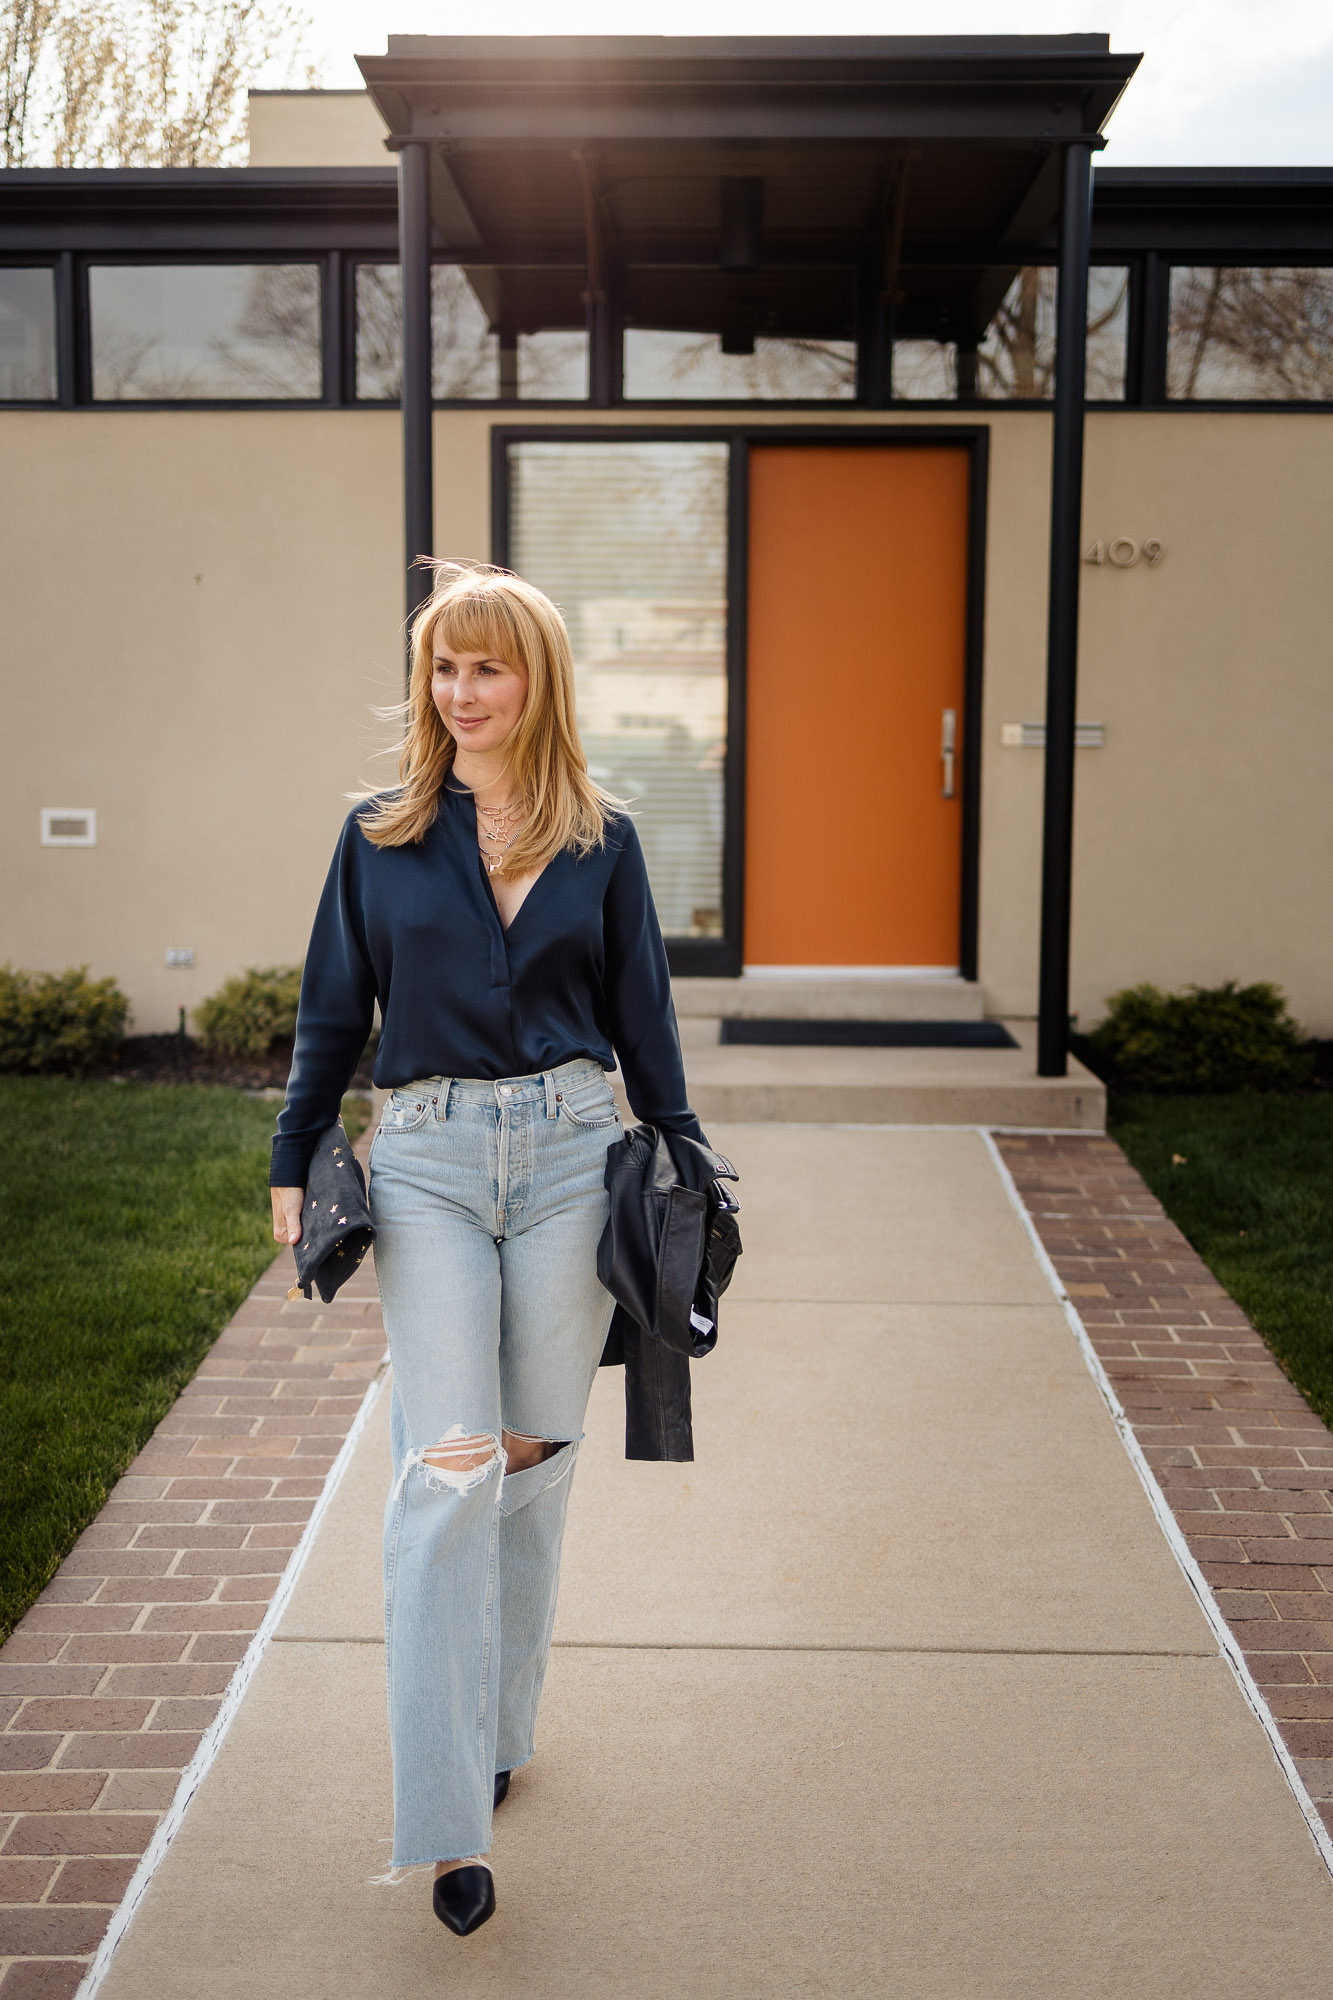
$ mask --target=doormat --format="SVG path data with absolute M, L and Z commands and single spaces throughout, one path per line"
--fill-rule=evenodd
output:
M 720 1036 L 722 1044 L 835 1046 L 854 1047 L 1014 1048 L 1019 1045 L 1001 1022 L 987 1020 L 945 1021 L 874 1021 L 852 1020 L 723 1018 Z

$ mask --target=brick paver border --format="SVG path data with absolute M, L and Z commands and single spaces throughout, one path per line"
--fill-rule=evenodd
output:
M 370 1258 L 329 1305 L 285 1297 L 294 1275 L 290 1252 L 283 1252 L 258 1282 L 52 1580 L 0 1651 L 0 2000 L 71 2000 L 259 1628 L 384 1358 L 385 1339 Z M 356 1148 L 364 1160 L 373 1126 Z
M 1175 1225 L 1116 1143 L 1103 1135 L 995 1133 L 996 1144 L 1168 1504 L 1326 1828 L 1333 1834 L 1333 1435 L 1283 1372 L 1266 1344 Z

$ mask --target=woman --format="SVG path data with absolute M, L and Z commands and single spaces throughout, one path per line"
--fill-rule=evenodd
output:
M 293 1067 L 271 1160 L 274 1236 L 298 1241 L 304 1179 L 320 1132 L 333 1121 L 379 1004 L 382 1020 L 374 1080 L 394 1090 L 371 1149 L 370 1206 L 377 1233 L 375 1260 L 393 1367 L 393 1485 L 386 1510 L 384 1553 L 389 1708 L 394 1770 L 394 1867 L 435 1864 L 434 1910 L 463 1935 L 492 1915 L 491 1818 L 513 1770 L 529 1760 L 555 1609 L 561 1540 L 583 1417 L 614 1307 L 595 1275 L 596 1248 L 606 1219 L 605 1152 L 621 1129 L 607 1073 L 618 1057 L 635 1114 L 659 1127 L 704 1137 L 688 1106 L 664 949 L 635 826 L 589 777 L 576 726 L 571 648 L 559 611 L 536 589 L 507 572 L 438 565 L 434 592 L 415 618 L 400 787 L 362 801 L 345 822 L 318 909 L 302 983 Z

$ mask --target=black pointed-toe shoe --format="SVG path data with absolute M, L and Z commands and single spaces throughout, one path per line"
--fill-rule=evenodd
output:
M 511 1772 L 503 1769 L 495 1774 L 493 1807 L 498 1808 L 507 1795 L 510 1786 Z
M 436 1915 L 455 1935 L 464 1936 L 476 1930 L 493 1915 L 496 1907 L 493 1876 L 489 1867 L 479 1863 L 463 1866 L 435 1879 L 433 1886 L 433 1907 Z

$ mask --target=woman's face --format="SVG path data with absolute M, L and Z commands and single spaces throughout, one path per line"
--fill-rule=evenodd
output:
M 486 654 L 456 651 L 437 641 L 433 652 L 432 697 L 447 728 L 453 734 L 459 747 L 475 754 L 498 750 L 504 745 L 519 721 L 527 696 L 528 680 L 527 670 Z

